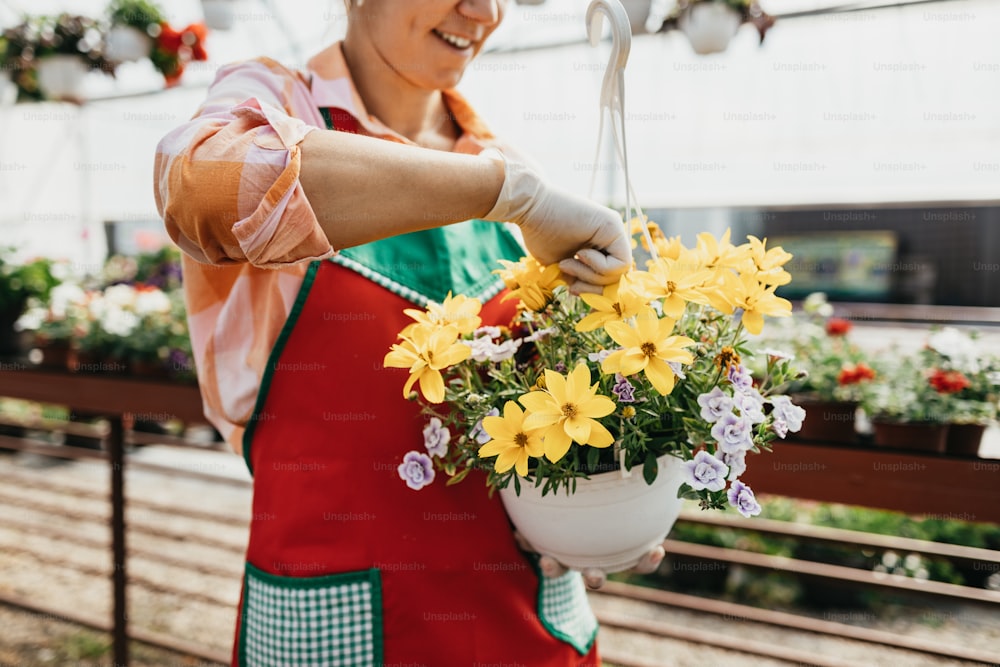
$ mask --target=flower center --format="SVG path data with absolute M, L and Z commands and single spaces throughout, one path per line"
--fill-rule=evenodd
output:
M 739 355 L 731 346 L 724 346 L 715 359 L 716 366 L 721 369 L 724 368 L 728 371 L 732 365 L 739 365 L 741 360 Z
M 620 304 L 621 303 L 613 303 L 612 307 L 615 313 L 620 317 L 621 317 L 622 313 L 622 308 Z
M 676 291 L 677 287 L 676 283 L 674 281 L 670 281 L 668 280 L 666 284 L 666 286 L 668 294 L 672 294 Z
M 575 418 L 578 414 L 578 409 L 576 405 L 571 403 L 565 403 L 561 408 L 562 414 L 566 417 L 570 419 Z
M 646 342 L 641 345 L 640 350 L 646 357 L 650 358 L 656 355 L 656 347 L 654 343 L 650 342 Z
M 528 443 L 528 436 L 522 432 L 518 432 L 513 439 L 515 444 L 521 447 L 526 447 Z

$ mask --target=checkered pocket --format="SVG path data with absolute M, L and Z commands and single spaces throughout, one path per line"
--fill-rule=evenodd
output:
M 377 569 L 316 577 L 288 577 L 269 574 L 247 563 L 239 647 L 239 665 L 247 667 L 375 667 L 382 664 L 382 616 L 381 579 Z
M 555 637 L 569 643 L 582 655 L 587 655 L 597 635 L 598 624 L 589 603 L 581 573 L 572 569 L 556 579 L 539 575 L 538 613 L 543 626 Z

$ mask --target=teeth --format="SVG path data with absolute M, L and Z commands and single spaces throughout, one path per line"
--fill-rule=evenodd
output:
M 471 40 L 453 35 L 436 31 L 435 31 L 438 36 L 459 49 L 464 49 L 468 47 L 472 44 Z

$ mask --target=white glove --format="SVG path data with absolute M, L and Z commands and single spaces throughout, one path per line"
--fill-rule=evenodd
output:
M 505 180 L 497 201 L 491 211 L 484 216 L 487 220 L 515 223 L 519 226 L 529 253 L 545 266 L 558 262 L 572 292 L 600 292 L 602 286 L 613 283 L 632 266 L 631 246 L 621 216 L 612 210 L 575 195 L 561 191 L 545 183 L 533 169 L 492 149 L 486 155 L 503 159 L 505 168 Z

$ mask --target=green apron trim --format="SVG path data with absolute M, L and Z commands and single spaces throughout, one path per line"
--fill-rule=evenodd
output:
M 373 569 L 312 577 L 295 577 L 270 574 L 246 562 L 238 656 L 238 664 L 250 667 L 286 667 L 340 664 L 361 667 L 377 667 L 383 663 L 383 621 L 381 576 L 379 570 Z
M 310 263 L 291 310 L 270 353 L 262 378 L 255 404 L 248 424 L 244 432 L 242 454 L 251 475 L 253 475 L 253 468 L 250 457 L 253 435 L 266 401 L 273 375 L 279 362 L 281 355 L 303 309 L 316 277 L 320 264 L 319 260 Z
M 492 272 L 499 267 L 498 259 L 519 260 L 524 254 L 523 248 L 503 224 L 479 220 L 470 220 L 461 223 L 405 234 L 342 250 L 329 260 L 360 274 L 397 295 L 423 307 L 430 301 L 441 302 L 450 294 L 462 294 L 485 302 L 503 291 L 504 282 Z
M 480 220 L 468 221 L 396 236 L 341 250 L 329 260 L 357 273 L 397 295 L 422 307 L 430 301 L 442 302 L 450 292 L 485 301 L 503 291 L 504 284 L 493 272 L 498 266 L 497 259 L 517 261 L 525 254 L 524 249 L 504 224 Z M 329 107 L 322 107 L 320 111 L 329 130 L 338 130 Z

